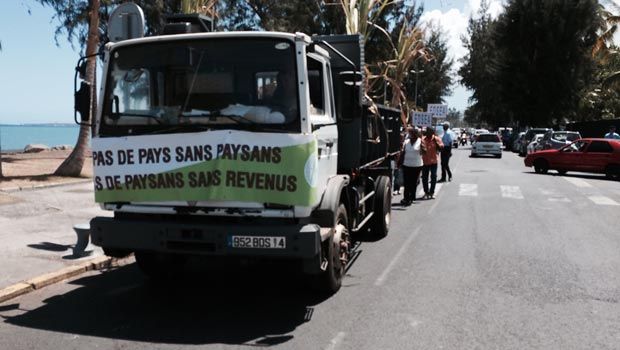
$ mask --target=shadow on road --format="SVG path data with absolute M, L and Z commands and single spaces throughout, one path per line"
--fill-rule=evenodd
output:
M 307 291 L 301 279 L 293 278 L 280 264 L 272 267 L 269 274 L 264 273 L 265 268 L 228 268 L 225 273 L 213 273 L 203 270 L 191 271 L 192 275 L 171 283 L 155 283 L 144 278 L 135 263 L 72 281 L 78 288 L 65 294 L 52 297 L 44 301 L 44 305 L 15 317 L 5 317 L 5 322 L 18 326 L 64 333 L 143 342 L 175 344 L 210 344 L 214 343 L 256 345 L 261 346 L 284 343 L 294 338 L 289 333 L 302 324 L 311 320 L 315 305 L 326 300 Z
M 42 243 L 34 244 L 28 244 L 27 246 L 34 249 L 44 250 L 58 252 L 62 252 L 67 250 L 73 247 L 72 245 L 65 245 L 48 242 L 40 242 Z

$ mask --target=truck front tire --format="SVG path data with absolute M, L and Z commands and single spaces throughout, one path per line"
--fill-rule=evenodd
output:
M 349 229 L 347 212 L 344 204 L 340 204 L 337 211 L 336 217 L 336 221 L 333 235 L 322 243 L 321 248 L 321 263 L 326 264 L 326 268 L 317 275 L 311 275 L 312 280 L 311 283 L 313 288 L 319 292 L 329 295 L 336 293 L 340 288 L 342 284 L 342 280 L 345 274 L 346 262 L 348 259 Z M 345 261 L 341 260 L 343 257 Z
M 374 199 L 374 212 L 373 216 L 370 220 L 370 228 L 372 236 L 376 238 L 382 238 L 388 235 L 391 218 L 391 207 L 392 195 L 390 179 L 386 176 L 379 176 L 376 185 Z

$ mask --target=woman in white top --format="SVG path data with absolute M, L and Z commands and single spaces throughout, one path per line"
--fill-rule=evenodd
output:
M 421 137 L 421 133 L 419 129 L 416 129 L 408 125 L 407 130 L 409 136 L 403 145 L 401 155 L 402 159 L 402 166 L 404 178 L 404 197 L 401 201 L 401 204 L 408 207 L 415 199 L 418 181 L 423 165 L 422 157 L 420 151 Z

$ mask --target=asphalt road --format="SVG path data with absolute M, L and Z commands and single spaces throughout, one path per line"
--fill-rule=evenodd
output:
M 455 179 L 441 186 L 434 200 L 419 201 L 406 209 L 394 204 L 390 236 L 380 241 L 359 243 L 342 289 L 329 299 L 318 298 L 303 290 L 303 284 L 284 267 L 270 264 L 228 269 L 219 273 L 199 266 L 175 285 L 158 285 L 145 280 L 133 263 L 112 270 L 90 273 L 72 281 L 60 283 L 0 305 L 0 349 L 249 349 L 257 347 L 288 349 L 620 349 L 620 183 L 588 174 L 540 175 L 523 166 L 523 159 L 506 151 L 503 158 L 469 158 L 469 147 L 456 149 L 451 161 Z

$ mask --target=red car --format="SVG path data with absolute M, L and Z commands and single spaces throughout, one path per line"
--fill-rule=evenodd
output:
M 617 140 L 594 138 L 583 138 L 556 150 L 545 150 L 532 153 L 527 155 L 524 161 L 527 167 L 534 167 L 536 173 L 546 174 L 549 169 L 557 170 L 559 174 L 563 175 L 568 171 L 573 171 L 599 173 L 605 173 L 609 178 L 618 179 L 620 176 L 620 142 Z

